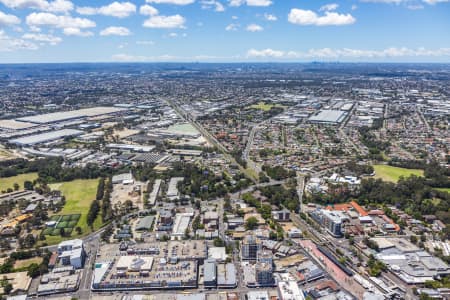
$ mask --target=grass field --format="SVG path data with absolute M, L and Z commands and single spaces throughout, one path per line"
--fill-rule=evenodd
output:
M 445 192 L 450 193 L 450 188 L 437 188 L 435 189 L 441 191 Z
M 18 269 L 22 268 L 27 267 L 33 263 L 39 264 L 41 263 L 43 259 L 40 257 L 34 257 L 29 259 L 19 260 L 15 261 L 14 265 L 14 269 Z
M 423 170 L 415 169 L 410 169 L 395 167 L 387 165 L 374 165 L 375 174 L 374 178 L 379 178 L 385 181 L 394 182 L 398 182 L 399 178 L 402 176 L 406 178 L 412 175 L 421 176 L 423 176 Z
M 284 107 L 281 105 L 276 104 L 272 104 L 261 102 L 257 103 L 259 104 L 254 104 L 250 106 L 250 108 L 257 109 L 265 111 L 269 111 L 272 107 Z
M 66 203 L 61 211 L 57 215 L 65 215 L 82 214 L 75 227 L 78 226 L 83 230 L 81 235 L 85 235 L 90 232 L 90 228 L 87 225 L 86 221 L 89 208 L 96 195 L 98 183 L 98 179 L 90 179 L 88 180 L 76 180 L 68 182 L 58 183 L 49 185 L 51 189 L 60 190 L 66 199 Z M 47 236 L 46 242 L 49 244 L 59 243 L 63 239 L 59 236 Z M 69 238 L 66 239 L 80 237 L 74 230 Z M 94 222 L 94 229 L 98 228 L 102 225 L 101 222 Z M 71 221 L 64 221 L 69 223 Z
M 25 174 L 21 174 L 16 176 L 3 178 L 0 178 L 0 191 L 5 191 L 9 188 L 13 188 L 14 184 L 14 183 L 18 183 L 20 187 L 20 189 L 23 189 L 23 183 L 26 181 L 32 181 L 38 178 L 38 174 L 36 173 L 27 173 Z

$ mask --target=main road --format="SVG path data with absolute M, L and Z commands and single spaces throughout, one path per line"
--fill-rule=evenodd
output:
M 234 157 L 230 155 L 227 149 L 211 134 L 199 123 L 192 118 L 192 116 L 181 108 L 175 103 L 171 101 L 167 100 L 166 102 L 181 116 L 187 120 L 193 126 L 206 138 L 209 143 L 219 149 L 228 161 L 229 161 L 234 165 L 238 167 L 243 174 L 244 174 L 251 180 L 256 184 L 258 180 L 255 175 L 250 172 L 238 163 Z

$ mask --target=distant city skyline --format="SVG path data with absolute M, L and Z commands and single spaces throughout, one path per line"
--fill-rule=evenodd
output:
M 63 0 L 0 0 L 0 63 L 79 62 L 305 62 L 314 61 L 335 62 L 450 62 L 450 0 L 348 0 L 344 1 L 282 0 L 139 0 L 109 1 Z

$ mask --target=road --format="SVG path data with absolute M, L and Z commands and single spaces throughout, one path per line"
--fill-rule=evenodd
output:
M 303 196 L 305 184 L 305 177 L 299 172 L 297 172 L 297 195 L 298 193 L 300 211 L 303 212 L 304 212 L 303 205 Z
M 238 167 L 242 173 L 246 175 L 246 177 L 253 181 L 255 183 L 257 182 L 257 178 L 250 172 L 240 165 L 233 156 L 229 154 L 228 150 L 212 135 L 199 123 L 195 121 L 189 113 L 185 111 L 176 104 L 168 100 L 166 102 L 181 116 L 184 118 L 202 134 L 209 143 L 217 148 L 224 155 L 227 160 L 231 162 L 231 164 Z
M 78 295 L 79 299 L 91 299 L 91 287 L 93 272 L 91 265 L 95 262 L 96 257 L 100 244 L 100 233 L 96 233 L 95 235 L 91 236 L 87 239 L 83 240 L 85 241 L 86 250 L 87 254 L 85 262 L 85 267 L 82 272 L 81 275 L 80 283 L 78 291 Z

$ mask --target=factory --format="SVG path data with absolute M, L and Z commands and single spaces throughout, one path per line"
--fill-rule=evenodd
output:
M 343 122 L 347 115 L 348 114 L 344 111 L 340 110 L 320 110 L 319 113 L 310 117 L 309 120 L 312 123 L 335 125 L 339 124 Z
M 19 146 L 30 146 L 45 143 L 52 142 L 69 137 L 73 137 L 81 135 L 85 132 L 73 129 L 62 129 L 59 130 L 43 133 L 32 135 L 22 137 L 9 140 L 9 143 L 18 145 Z
M 445 276 L 450 274 L 450 267 L 442 260 L 421 249 L 406 239 L 398 238 L 391 238 L 389 239 L 380 237 L 370 239 L 376 243 L 380 250 L 374 257 L 386 264 L 390 270 L 404 282 L 412 285 L 423 284 L 427 281 L 431 281 L 438 277 Z
M 126 109 L 114 107 L 94 107 L 90 108 L 87 108 L 69 111 L 57 112 L 37 115 L 19 118 L 16 121 L 37 124 L 45 124 L 54 123 L 72 120 L 93 117 L 98 117 L 98 116 L 115 114 L 126 110 Z

